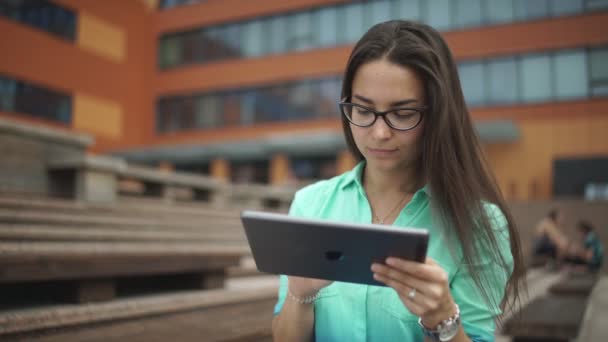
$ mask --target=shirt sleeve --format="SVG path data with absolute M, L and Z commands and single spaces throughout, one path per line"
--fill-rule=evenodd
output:
M 473 270 L 479 273 L 481 277 L 487 279 L 486 293 L 489 298 L 489 304 L 480 293 L 471 275 L 469 268 L 462 264 L 452 280 L 450 285 L 453 298 L 460 308 L 462 326 L 471 340 L 477 342 L 495 341 L 495 318 L 502 312 L 500 305 L 505 293 L 506 284 L 513 270 L 513 260 L 511 252 L 507 221 L 498 207 L 494 205 L 488 205 L 486 208 L 490 222 L 496 238 L 499 251 L 505 260 L 508 270 L 497 263 L 494 257 L 487 255 L 481 255 L 480 262 L 473 265 Z

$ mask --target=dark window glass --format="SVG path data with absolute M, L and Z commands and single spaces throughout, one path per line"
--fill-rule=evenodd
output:
M 588 50 L 562 50 L 549 53 L 520 55 L 459 63 L 458 68 L 460 81 L 468 106 L 496 105 L 570 100 L 585 98 L 589 96 L 608 96 L 608 48 L 602 47 Z M 210 93 L 162 98 L 158 103 L 157 128 L 159 132 L 169 132 L 185 129 L 252 125 L 258 123 L 297 120 L 308 120 L 316 118 L 340 118 L 336 103 L 340 100 L 341 80 L 337 76 L 272 85 L 259 88 L 236 89 L 220 93 Z M 13 106 L 11 96 L 4 95 L 0 99 L 3 107 Z M 6 95 L 12 90 L 10 82 L 2 81 L 0 85 Z
M 608 96 L 608 48 L 598 48 L 590 51 L 589 56 L 590 66 L 590 70 L 591 92 L 592 96 Z
M 482 0 L 458 0 L 453 5 L 453 9 L 455 14 L 453 19 L 455 28 L 464 28 L 480 26 L 482 23 Z
M 249 58 L 350 44 L 357 42 L 370 26 L 389 19 L 411 19 L 424 22 L 441 31 L 501 24 L 522 21 L 577 14 L 586 11 L 597 11 L 605 9 L 608 0 L 354 0 L 341 4 L 256 18 L 197 29 L 204 32 L 204 37 L 191 40 L 182 36 L 183 32 L 167 34 L 160 38 L 158 56 L 161 69 L 194 62 L 204 63 L 236 57 Z M 190 1 L 183 2 L 175 0 L 161 3 L 161 8 L 171 8 Z M 201 46 L 197 48 L 190 46 L 193 42 Z M 203 58 L 196 58 L 202 52 Z
M 514 0 L 515 14 L 516 20 L 531 20 L 550 16 L 549 15 L 549 0 Z
M 294 179 L 292 180 L 298 183 L 305 183 L 323 179 L 327 179 L 335 176 L 337 171 L 336 166 L 336 160 L 335 156 L 328 156 L 326 157 L 296 157 L 291 160 L 291 168 Z
M 486 71 L 488 76 L 488 103 L 493 104 L 509 104 L 517 102 L 518 98 L 518 81 L 517 64 L 514 58 L 507 58 L 503 59 L 499 59 L 489 62 L 486 67 Z
M 17 83 L 13 80 L 8 78 L 0 77 L 0 111 L 9 112 L 14 112 L 15 108 L 14 101 L 15 101 L 16 87 Z
M 67 124 L 71 123 L 72 100 L 70 95 L 61 92 L 44 88 L 31 83 L 23 82 L 6 77 L 0 77 L 0 111 L 14 112 L 20 114 Z
M 267 160 L 261 161 L 231 161 L 231 182 L 235 184 L 245 184 L 254 183 L 267 184 L 269 181 L 269 172 L 270 166 Z
M 165 9 L 169 9 L 180 6 L 187 5 L 204 2 L 206 0 L 161 0 L 159 4 L 159 8 L 165 10 Z
M 76 13 L 69 9 L 57 5 L 51 2 L 44 0 L 2 0 L 0 3 L 0 16 L 4 16 L 24 24 L 31 26 L 59 37 L 69 40 L 74 41 L 76 36 Z

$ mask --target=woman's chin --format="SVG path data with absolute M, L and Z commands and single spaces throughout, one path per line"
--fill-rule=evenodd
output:
M 387 172 L 388 171 L 392 171 L 399 168 L 402 163 L 399 160 L 390 158 L 369 158 L 371 159 L 367 159 L 367 164 L 371 167 L 378 170 L 379 171 Z

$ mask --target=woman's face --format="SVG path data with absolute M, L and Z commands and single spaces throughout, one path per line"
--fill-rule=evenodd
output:
M 425 97 L 423 83 L 413 69 L 395 64 L 383 59 L 363 64 L 357 71 L 353 81 L 351 102 L 362 105 L 377 111 L 386 111 L 390 109 L 408 107 L 418 108 L 425 105 L 424 101 Z M 365 158 L 369 167 L 378 169 L 382 171 L 394 171 L 398 169 L 411 167 L 417 160 L 419 153 L 419 143 L 424 124 L 424 119 L 414 129 L 407 131 L 399 131 L 391 128 L 379 117 L 371 127 L 360 127 L 350 124 L 353 137 L 357 147 Z

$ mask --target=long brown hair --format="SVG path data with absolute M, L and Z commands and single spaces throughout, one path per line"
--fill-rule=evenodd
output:
M 343 82 L 341 95 L 343 99 L 351 97 L 353 79 L 360 66 L 376 60 L 385 59 L 394 64 L 409 67 L 416 71 L 424 85 L 428 110 L 425 114 L 418 168 L 419 181 L 427 183 L 431 189 L 433 207 L 442 219 L 450 234 L 456 234 L 462 250 L 463 260 L 486 304 L 502 308 L 514 308 L 519 299 L 519 291 L 524 273 L 519 236 L 511 214 L 487 164 L 463 96 L 456 65 L 447 45 L 439 33 L 428 25 L 402 20 L 393 20 L 373 26 L 358 42 L 349 58 Z M 488 293 L 488 285 L 494 281 L 475 268 L 483 256 L 491 254 L 491 262 L 511 273 L 501 303 L 496 303 Z M 493 217 L 489 217 L 484 202 L 495 204 L 503 213 L 507 222 L 514 265 L 513 271 L 499 247 L 492 225 Z M 365 159 L 356 146 L 348 121 L 342 116 L 342 124 L 348 147 L 358 161 Z

